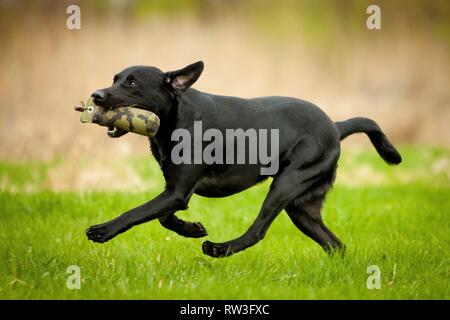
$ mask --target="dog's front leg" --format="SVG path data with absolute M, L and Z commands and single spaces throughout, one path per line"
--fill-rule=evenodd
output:
M 188 198 L 179 193 L 167 190 L 162 193 L 152 200 L 140 206 L 128 211 L 116 218 L 103 224 L 95 225 L 87 229 L 86 233 L 89 239 L 95 242 L 103 243 L 111 239 L 117 235 L 126 231 L 134 226 L 163 216 L 186 208 L 187 204 Z
M 124 232 L 134 226 L 148 221 L 170 215 L 177 211 L 186 209 L 190 198 L 194 191 L 198 180 L 201 176 L 203 168 L 201 166 L 179 165 L 171 165 L 167 170 L 165 175 L 166 179 L 166 187 L 165 191 L 150 201 L 140 206 L 126 212 L 114 219 L 105 223 L 93 226 L 87 229 L 86 233 L 89 239 L 95 242 L 103 243 Z
M 190 222 L 184 221 L 175 216 L 175 214 L 171 214 L 158 218 L 162 226 L 177 233 L 178 234 L 185 237 L 198 238 L 206 236 L 207 232 L 204 226 L 199 222 Z

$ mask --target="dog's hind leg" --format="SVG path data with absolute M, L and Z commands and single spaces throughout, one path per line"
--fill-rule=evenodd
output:
M 327 253 L 332 253 L 338 250 L 344 252 L 345 247 L 342 243 L 325 225 L 322 219 L 321 214 L 322 205 L 326 195 L 324 194 L 303 202 L 301 199 L 297 199 L 291 202 L 285 209 L 293 223 L 306 235 L 318 243 Z
M 175 214 L 171 214 L 166 216 L 160 217 L 159 220 L 162 226 L 172 231 L 173 231 L 182 236 L 194 238 L 198 238 L 206 236 L 207 232 L 204 226 L 199 222 L 187 222 L 180 219 L 175 216 Z
M 207 241 L 203 243 L 203 252 L 208 255 L 214 257 L 224 257 L 243 250 L 259 242 L 265 235 L 271 223 L 284 208 L 295 199 L 301 197 L 305 192 L 319 183 L 332 171 L 331 169 L 335 167 L 339 152 L 340 150 L 336 149 L 314 161 L 299 163 L 293 163 L 284 169 L 279 175 L 275 177 L 258 215 L 251 227 L 240 237 L 224 243 L 214 243 Z

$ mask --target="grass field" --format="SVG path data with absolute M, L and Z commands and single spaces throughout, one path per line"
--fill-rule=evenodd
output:
M 324 209 L 325 222 L 347 245 L 346 258 L 327 256 L 318 245 L 298 231 L 283 212 L 273 224 L 264 240 L 254 247 L 226 259 L 214 259 L 203 255 L 201 249 L 202 239 L 186 239 L 164 229 L 156 221 L 138 226 L 103 245 L 89 242 L 83 232 L 88 226 L 102 222 L 155 196 L 163 185 L 163 181 L 154 164 L 146 157 L 130 160 L 132 167 L 147 181 L 152 181 L 152 187 L 146 192 L 67 191 L 53 192 L 48 186 L 47 176 L 53 167 L 63 165 L 61 159 L 50 162 L 0 162 L 0 299 L 7 299 L 237 299 L 449 299 L 450 199 L 449 150 L 426 147 L 400 148 L 405 163 L 398 167 L 387 167 L 377 156 L 374 150 L 359 152 L 344 149 L 336 184 L 329 196 Z M 205 238 L 215 242 L 229 240 L 243 233 L 254 219 L 269 185 L 265 183 L 232 197 L 223 199 L 193 198 L 187 211 L 178 213 L 185 220 L 202 221 L 210 234 Z M 66 287 L 67 269 L 71 264 L 81 267 L 81 290 L 70 290 Z M 369 290 L 366 285 L 368 265 L 378 265 L 381 271 L 381 290 Z

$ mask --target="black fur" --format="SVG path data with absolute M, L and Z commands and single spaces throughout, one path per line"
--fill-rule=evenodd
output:
M 340 139 L 343 140 L 349 135 L 356 133 L 366 133 L 379 154 L 388 164 L 399 164 L 401 161 L 401 156 L 395 148 L 389 141 L 379 127 L 373 120 L 366 118 L 361 117 L 357 117 L 344 121 L 335 123 L 340 133 Z
M 151 149 L 163 172 L 166 182 L 165 190 L 152 200 L 105 223 L 87 229 L 87 237 L 96 242 L 104 242 L 140 223 L 156 219 L 165 227 L 187 237 L 201 237 L 207 235 L 206 230 L 200 223 L 186 222 L 174 216 L 177 211 L 186 209 L 192 194 L 209 197 L 224 197 L 243 191 L 268 177 L 260 174 L 261 164 L 187 164 L 175 165 L 171 159 L 171 150 L 176 143 L 170 139 L 174 129 L 183 128 L 193 134 L 193 121 L 202 120 L 203 129 L 216 128 L 223 132 L 227 129 L 279 129 L 279 171 L 272 175 L 273 180 L 256 220 L 243 235 L 233 240 L 222 243 L 203 242 L 203 252 L 213 257 L 228 256 L 255 244 L 263 238 L 272 221 L 284 209 L 298 228 L 321 245 L 328 252 L 343 248 L 342 242 L 323 224 L 320 212 L 326 193 L 330 189 L 335 177 L 337 163 L 340 153 L 340 140 L 355 132 L 366 132 L 381 157 L 389 163 L 397 164 L 402 159 L 372 119 L 358 118 L 334 124 L 326 114 L 313 104 L 299 99 L 275 96 L 247 99 L 209 94 L 190 88 L 203 71 L 203 62 L 197 62 L 182 69 L 165 73 L 154 67 L 138 66 L 127 68 L 115 76 L 113 86 L 94 93 L 95 103 L 110 107 L 135 104 L 160 116 L 161 123 L 158 133 L 150 141 Z M 121 131 L 117 136 L 125 134 Z

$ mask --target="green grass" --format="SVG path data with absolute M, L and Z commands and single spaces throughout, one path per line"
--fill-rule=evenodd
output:
M 0 179 L 15 187 L 10 190 L 4 185 L 0 197 L 0 299 L 11 299 L 218 299 L 449 299 L 450 209 L 448 171 L 436 171 L 428 177 L 424 174 L 427 164 L 450 157 L 447 150 L 420 147 L 401 150 L 405 158 L 404 167 L 391 168 L 383 165 L 373 151 L 349 153 L 343 159 L 339 170 L 349 173 L 358 164 L 370 165 L 374 172 L 384 172 L 387 178 L 379 185 L 350 186 L 339 181 L 339 172 L 336 186 L 329 195 L 324 210 L 325 223 L 348 245 L 345 259 L 338 256 L 328 257 L 319 246 L 296 229 L 284 212 L 276 219 L 264 240 L 257 245 L 231 257 L 223 259 L 213 259 L 202 254 L 201 245 L 204 240 L 183 238 L 163 228 L 156 222 L 140 225 L 105 244 L 97 244 L 87 241 L 84 231 L 88 226 L 110 219 L 130 208 L 146 201 L 158 193 L 158 187 L 144 193 L 106 192 L 53 192 L 45 188 L 45 174 L 54 164 L 40 163 L 0 164 Z M 179 213 L 179 217 L 194 221 L 201 221 L 207 228 L 210 235 L 204 238 L 216 242 L 229 240 L 243 233 L 255 217 L 269 185 L 264 183 L 235 196 L 223 199 L 208 199 L 194 196 L 187 211 Z M 82 281 L 80 290 L 68 290 L 66 268 L 71 265 L 80 265 Z M 381 270 L 381 290 L 369 290 L 366 285 L 367 277 L 366 269 L 370 265 L 378 265 Z M 20 189 L 34 170 L 38 172 L 33 193 Z M 145 171 L 144 158 L 131 161 L 138 172 Z M 155 173 L 158 185 L 162 186 L 161 176 Z M 407 173 L 418 179 L 401 179 Z M 395 170 L 404 171 L 396 181 Z

